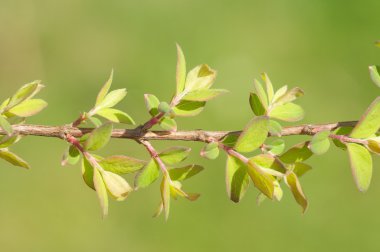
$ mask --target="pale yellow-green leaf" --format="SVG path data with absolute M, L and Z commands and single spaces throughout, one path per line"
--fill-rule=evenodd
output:
M 370 184 L 372 176 L 372 158 L 369 152 L 366 148 L 361 145 L 354 143 L 346 143 L 348 153 L 352 172 L 354 180 L 359 190 L 363 192 L 367 190 Z
M 193 101 L 207 101 L 217 97 L 228 92 L 228 90 L 222 89 L 200 89 L 198 90 L 192 91 L 187 93 L 183 98 L 184 100 Z
M 377 131 L 380 127 L 380 97 L 377 97 L 371 104 L 366 111 L 362 116 L 359 121 L 351 132 L 350 137 L 355 138 L 367 138 L 376 133 Z
M 13 130 L 12 126 L 4 116 L 0 115 L 0 126 L 8 135 L 12 134 Z
M 27 117 L 32 116 L 38 113 L 44 109 L 47 105 L 47 104 L 44 100 L 40 99 L 30 99 L 24 101 L 13 107 L 7 111 L 7 116 L 8 114 L 15 115 L 21 117 Z
M 135 172 L 143 168 L 147 163 L 146 161 L 126 156 L 120 155 L 113 155 L 115 156 L 110 156 L 103 159 L 99 161 L 99 163 L 104 170 L 119 174 L 127 174 Z
M 119 175 L 116 174 L 108 171 L 103 171 L 102 174 L 103 180 L 106 187 L 111 196 L 118 201 L 121 201 L 128 197 L 129 193 L 133 191 L 132 187 L 130 186 L 124 178 Z
M 31 98 L 35 95 L 44 87 L 39 80 L 37 80 L 30 83 L 23 85 L 9 100 L 9 101 L 6 106 L 7 110 L 21 103 L 22 102 L 27 100 Z
M 94 187 L 96 191 L 101 208 L 103 218 L 107 216 L 108 214 L 108 199 L 107 190 L 102 177 L 100 173 L 97 169 L 94 169 L 93 177 L 93 181 Z
M 184 93 L 201 89 L 207 89 L 211 87 L 215 80 L 216 76 L 216 71 L 212 69 L 207 65 L 203 64 L 196 67 L 189 72 L 186 78 Z
M 94 110 L 91 112 L 95 114 L 98 111 L 104 108 L 110 108 L 116 105 L 117 104 L 126 96 L 127 92 L 125 88 L 121 89 L 119 89 L 109 92 L 99 104 L 95 106 Z
M 274 195 L 274 181 L 276 181 L 274 177 L 268 174 L 261 169 L 256 163 L 251 160 L 249 160 L 248 165 L 248 173 L 256 188 L 257 188 L 270 199 L 273 199 Z
M 268 98 L 268 103 L 270 104 L 272 102 L 274 95 L 274 91 L 272 83 L 267 74 L 268 73 L 263 73 L 262 72 L 261 77 L 264 82 L 266 86 L 266 91 Z
M 109 90 L 111 86 L 113 78 L 113 74 L 114 72 L 112 68 L 112 70 L 108 80 L 105 83 L 99 92 L 96 101 L 96 105 L 94 106 L 97 106 L 103 101 Z
M 159 174 L 159 167 L 157 163 L 154 159 L 153 159 L 149 161 L 140 172 L 136 175 L 135 180 L 135 189 L 144 188 L 148 186 L 152 183 L 158 178 Z
M 301 106 L 298 105 L 293 103 L 287 103 L 285 104 L 276 106 L 269 111 L 269 116 L 276 119 L 289 122 L 294 122 L 303 119 L 304 115 L 304 111 Z
M 269 118 L 264 116 L 259 116 L 261 117 L 256 117 L 251 120 L 246 126 L 240 135 L 235 145 L 235 149 L 240 152 L 249 152 L 253 151 L 261 146 L 267 138 L 269 129 Z
M 308 202 L 306 197 L 303 192 L 301 185 L 295 173 L 291 172 L 285 177 L 285 181 L 288 186 L 290 189 L 297 203 L 302 207 L 303 213 L 305 212 L 308 206 Z
M 227 159 L 226 168 L 226 187 L 228 196 L 233 202 L 238 203 L 242 199 L 246 192 L 248 188 L 249 184 L 249 180 L 248 169 L 247 165 L 240 160 L 235 157 L 228 155 Z
M 177 50 L 177 56 L 176 75 L 176 95 L 180 94 L 184 89 L 185 85 L 186 77 L 186 63 L 184 54 L 181 48 L 178 44 L 176 44 Z
M 29 164 L 21 158 L 15 154 L 6 149 L 0 149 L 0 158 L 10 163 L 15 166 L 17 166 L 28 169 L 30 168 Z
M 111 123 L 107 123 L 93 130 L 89 135 L 87 139 L 84 143 L 84 147 L 86 150 L 93 151 L 100 149 L 106 145 L 109 141 L 112 133 L 113 126 Z
M 96 114 L 112 122 L 119 123 L 130 124 L 134 125 L 135 123 L 133 119 L 126 113 L 120 110 L 111 108 L 104 108 L 102 109 L 97 111 Z
M 171 196 L 170 189 L 170 177 L 166 174 L 164 174 L 161 184 L 160 188 L 161 192 L 161 199 L 163 203 L 163 207 L 165 214 L 165 219 L 167 220 L 169 216 L 170 206 L 170 194 Z

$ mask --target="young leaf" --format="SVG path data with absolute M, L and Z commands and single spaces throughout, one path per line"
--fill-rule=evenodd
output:
M 274 177 L 268 174 L 261 169 L 256 163 L 251 160 L 249 160 L 248 165 L 248 173 L 256 188 L 257 188 L 270 199 L 273 199 L 274 193 L 274 181 L 276 181 Z
M 9 116 L 15 115 L 21 117 L 27 117 L 32 116 L 38 113 L 44 109 L 47 105 L 47 104 L 44 100 L 40 99 L 29 99 L 31 100 L 26 100 L 13 107 L 6 112 L 6 115 L 11 115 Z
M 13 130 L 12 126 L 8 121 L 6 118 L 1 115 L 0 116 L 0 126 L 8 135 L 12 134 Z
M 94 169 L 92 166 L 85 157 L 83 158 L 82 159 L 82 163 L 81 167 L 82 175 L 84 181 L 91 189 L 95 190 L 94 181 Z
M 225 136 L 222 140 L 222 144 L 227 145 L 225 146 L 231 147 L 235 146 L 236 143 L 239 137 L 239 134 L 233 133 L 234 134 L 229 134 Z
M 347 148 L 349 156 L 351 168 L 354 179 L 359 191 L 364 192 L 367 190 L 370 184 L 372 175 L 372 158 L 368 150 L 364 147 L 358 144 L 354 143 L 346 143 Z
M 280 154 L 284 151 L 285 147 L 285 143 L 283 139 L 276 139 L 269 144 L 265 145 L 269 152 L 270 153 L 274 155 L 278 155 Z
M 160 102 L 160 104 L 158 106 L 158 111 L 165 114 L 169 113 L 171 110 L 171 109 L 170 105 L 166 102 L 162 101 L 164 102 Z
M 71 165 L 75 165 L 80 159 L 80 153 L 77 148 L 71 145 L 70 145 L 65 152 L 62 159 L 61 164 L 63 166 L 65 166 L 67 163 Z
M 117 104 L 126 96 L 127 92 L 125 88 L 124 89 L 120 89 L 114 90 L 108 93 L 101 102 L 97 105 L 96 104 L 94 111 L 93 109 L 93 113 L 95 113 L 100 110 L 106 108 L 110 108 L 116 105 Z
M 176 44 L 177 48 L 177 57 L 176 76 L 176 95 L 177 95 L 183 91 L 185 86 L 186 76 L 186 64 L 185 57 L 181 48 L 178 44 Z
M 15 154 L 11 152 L 6 149 L 0 149 L 0 158 L 12 164 L 12 165 L 22 167 L 28 169 L 30 168 L 29 164 L 21 158 Z
M 198 90 L 192 91 L 187 93 L 183 98 L 183 100 L 194 101 L 208 101 L 217 97 L 228 92 L 228 90 L 222 89 L 200 89 Z
M 159 107 L 160 102 L 157 97 L 151 94 L 144 94 L 144 98 L 146 107 L 148 111 L 152 116 L 156 116 L 159 112 L 158 109 L 158 105 Z
M 137 159 L 131 157 L 119 155 L 113 155 L 115 156 L 110 156 L 99 161 L 99 163 L 104 170 L 112 172 L 118 174 L 126 174 L 133 173 L 143 168 L 147 163 L 146 161 Z
M 205 168 L 201 167 L 203 166 L 191 164 L 193 165 L 188 165 L 184 167 L 178 168 L 174 168 L 169 170 L 169 174 L 171 179 L 175 181 L 182 181 L 187 179 L 197 174 L 203 170 Z
M 216 76 L 216 71 L 212 69 L 208 66 L 208 65 L 205 64 L 198 66 L 191 70 L 188 74 L 186 78 L 185 87 L 185 93 L 189 92 L 202 89 L 206 89 L 210 88 L 215 80 Z
M 269 133 L 272 135 L 278 136 L 280 137 L 282 132 L 282 128 L 281 124 L 274 120 L 269 120 Z
M 112 68 L 112 70 L 108 80 L 105 83 L 99 92 L 96 101 L 96 105 L 94 106 L 97 106 L 103 101 L 107 94 L 111 86 L 113 78 L 113 74 L 114 72 Z
M 130 124 L 134 125 L 135 123 L 133 119 L 126 113 L 120 110 L 111 108 L 104 108 L 102 109 L 97 111 L 96 114 L 112 122 L 119 123 Z
M 286 85 L 282 87 L 276 91 L 273 98 L 272 103 L 276 103 L 276 101 L 286 93 L 288 89 L 287 85 Z
M 306 210 L 308 205 L 308 202 L 302 190 L 302 188 L 296 175 L 294 174 L 296 173 L 291 172 L 285 177 L 285 181 L 288 186 L 290 189 L 297 203 L 302 207 L 303 211 L 303 214 Z
M 101 120 L 93 116 L 88 116 L 90 117 L 87 117 L 92 124 L 97 128 L 101 126 L 103 123 Z
M 193 116 L 197 115 L 202 112 L 206 103 L 207 102 L 191 101 L 182 100 L 181 102 L 174 107 L 173 106 L 173 111 L 176 116 L 180 116 L 185 117 Z
M 227 192 L 229 197 L 233 202 L 238 203 L 243 197 L 249 185 L 249 177 L 248 172 L 247 165 L 238 159 L 232 156 L 228 155 L 227 159 L 226 170 L 226 184 Z
M 169 117 L 164 117 L 160 120 L 159 124 L 164 130 L 173 131 L 177 131 L 177 125 L 175 120 Z
M 18 142 L 21 138 L 21 136 L 16 134 L 12 134 L 14 135 L 8 135 L 1 137 L 0 144 L 0 149 L 6 148 L 12 145 L 13 144 Z
M 116 199 L 117 201 L 121 201 L 125 199 L 133 189 L 130 186 L 125 179 L 118 175 L 114 173 L 107 171 L 103 171 L 102 174 L 103 180 L 105 185 L 112 197 Z
M 161 199 L 163 203 L 163 207 L 165 214 L 165 219 L 167 220 L 169 216 L 170 202 L 170 177 L 166 174 L 165 173 L 162 180 L 160 190 L 161 188 Z
M 333 134 L 338 135 L 349 135 L 351 132 L 353 128 L 351 127 L 340 127 L 334 131 Z M 346 145 L 344 144 L 339 140 L 334 138 L 333 140 L 332 138 L 333 143 L 339 148 L 344 149 L 346 149 Z
M 41 81 L 37 80 L 30 83 L 26 84 L 19 89 L 9 100 L 6 106 L 7 110 L 21 103 L 22 102 L 27 100 L 31 98 L 36 94 L 44 87 L 40 82 Z
M 254 86 L 255 92 L 257 95 L 261 103 L 266 110 L 268 107 L 268 100 L 267 95 L 261 84 L 258 80 L 255 79 L 254 82 Z
M 251 162 L 255 163 L 258 166 L 262 168 L 271 169 L 278 172 L 283 173 L 287 172 L 286 171 L 285 167 L 274 157 L 270 154 L 260 154 L 251 158 L 250 161 Z
M 304 110 L 299 105 L 292 103 L 287 103 L 285 104 L 276 106 L 269 111 L 269 116 L 276 119 L 289 122 L 293 122 L 301 120 L 304 116 Z
M 190 153 L 191 149 L 192 148 L 176 146 L 178 147 L 171 147 L 167 149 L 166 149 L 159 153 L 159 156 L 163 162 L 167 165 L 173 165 L 181 162 L 187 158 Z
M 157 163 L 153 158 L 151 161 L 146 164 L 144 168 L 136 175 L 135 180 L 135 189 L 144 188 L 148 186 L 152 183 L 158 178 L 159 174 L 159 167 Z
M 103 218 L 107 216 L 108 214 L 108 199 L 107 190 L 102 177 L 100 173 L 97 169 L 94 169 L 94 173 L 93 182 L 95 189 L 97 193 L 98 199 L 99 200 L 102 211 L 102 214 Z
M 367 145 L 366 144 L 367 149 L 368 149 L 374 153 L 376 154 L 380 154 L 380 145 L 379 141 L 374 140 L 370 139 L 369 138 Z
M 373 66 L 369 66 L 369 68 L 370 76 L 373 82 L 379 87 L 380 87 L 380 68 L 379 66 L 371 65 Z
M 266 73 L 263 73 L 262 72 L 261 77 L 264 82 L 266 86 L 266 92 L 268 96 L 268 103 L 270 104 L 272 102 L 274 94 L 274 91 L 273 86 L 271 80 L 270 80 L 268 75 Z
M 267 117 L 263 116 L 259 117 L 256 117 L 251 120 L 244 129 L 237 141 L 235 147 L 236 150 L 240 152 L 249 152 L 253 151 L 258 148 L 263 144 L 267 137 L 268 136 L 269 120 Z
M 302 162 L 306 160 L 311 157 L 313 153 L 311 151 L 308 147 L 309 143 L 310 142 L 304 142 L 297 144 L 292 147 L 279 157 L 281 161 L 288 164 L 292 164 L 298 162 Z
M 329 139 L 330 131 L 321 131 L 314 135 L 309 145 L 311 151 L 315 154 L 319 155 L 323 154 L 328 151 L 329 147 L 330 147 L 330 143 Z
M 211 160 L 216 159 L 219 155 L 219 150 L 218 143 L 216 142 L 212 142 L 207 144 L 206 144 L 202 149 L 200 153 L 201 156 Z
M 107 123 L 93 130 L 89 135 L 87 139 L 84 143 L 84 147 L 86 150 L 93 151 L 100 149 L 106 145 L 109 142 L 111 135 L 113 127 L 111 123 Z
M 264 107 L 256 93 L 250 93 L 249 101 L 251 109 L 254 113 L 257 116 L 265 115 L 266 111 L 265 107 Z
M 369 137 L 377 132 L 377 131 L 380 127 L 380 97 L 377 97 L 371 104 L 367 110 L 362 116 L 359 121 L 351 132 L 350 137 L 355 138 L 365 138 Z
M 298 87 L 295 87 L 285 93 L 281 96 L 276 99 L 276 105 L 280 105 L 291 102 L 304 95 L 304 91 Z
M 312 167 L 304 163 L 295 163 L 293 164 L 294 168 L 293 166 L 293 172 L 298 176 L 296 177 L 300 177 L 304 175 L 304 174 L 312 169 Z

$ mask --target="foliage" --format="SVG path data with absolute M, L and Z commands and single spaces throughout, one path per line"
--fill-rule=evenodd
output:
M 308 140 L 287 148 L 282 123 L 300 121 L 304 116 L 304 109 L 295 102 L 305 94 L 299 87 L 289 88 L 285 85 L 276 90 L 267 74 L 263 73 L 260 80 L 254 79 L 253 89 L 248 98 L 252 113 L 252 117 L 241 132 L 231 132 L 222 137 L 215 137 L 211 134 L 197 140 L 205 143 L 200 153 L 202 157 L 213 160 L 219 157 L 221 152 L 226 153 L 226 185 L 228 197 L 236 204 L 242 200 L 252 182 L 258 193 L 257 202 L 261 203 L 266 199 L 281 201 L 283 194 L 282 185 L 287 187 L 304 213 L 309 205 L 299 179 L 312 168 L 304 162 L 314 155 L 323 155 L 331 148 L 331 139 L 337 148 L 347 151 L 354 180 L 360 191 L 366 191 L 370 185 L 372 174 L 372 153 L 380 155 L 380 97 L 376 98 L 354 127 L 319 128 L 314 126 L 314 131 L 300 132 L 310 135 Z M 60 163 L 63 165 L 80 163 L 84 182 L 91 189 L 95 191 L 101 206 L 103 216 L 108 215 L 109 197 L 117 201 L 124 201 L 132 192 L 144 189 L 160 179 L 160 202 L 155 217 L 163 211 L 168 219 L 171 199 L 184 198 L 194 202 L 200 194 L 184 192 L 182 183 L 200 173 L 205 168 L 196 164 L 182 164 L 191 153 L 191 149 L 183 146 L 173 146 L 158 152 L 143 136 L 155 126 L 159 125 L 167 135 L 178 130 L 176 117 L 193 117 L 202 112 L 208 102 L 222 94 L 226 94 L 228 90 L 212 88 L 216 78 L 216 71 L 204 63 L 188 70 L 182 48 L 177 44 L 176 88 L 173 97 L 169 102 L 161 101 L 153 94 L 144 94 L 145 105 L 151 117 L 147 122 L 136 127 L 134 131 L 140 133 L 140 137 L 135 140 L 146 148 L 150 157 L 144 160 L 124 155 L 114 155 L 103 157 L 93 153 L 104 148 L 114 135 L 114 123 L 134 125 L 134 120 L 125 112 L 114 107 L 122 101 L 127 94 L 126 89 L 110 90 L 113 78 L 113 71 L 98 93 L 94 106 L 87 112 L 82 113 L 69 127 L 76 128 L 87 123 L 93 124 L 94 128 L 85 134 L 76 137 L 64 131 L 59 136 L 69 144 Z M 44 86 L 38 80 L 23 86 L 0 105 L 0 125 L 2 135 L 0 139 L 0 158 L 16 166 L 30 168 L 25 161 L 9 150 L 11 146 L 19 141 L 22 136 L 15 126 L 24 124 L 26 118 L 37 114 L 48 105 L 44 100 L 34 98 Z M 370 76 L 375 84 L 380 87 L 380 66 L 369 66 Z M 128 174 L 134 174 L 133 186 L 124 178 Z

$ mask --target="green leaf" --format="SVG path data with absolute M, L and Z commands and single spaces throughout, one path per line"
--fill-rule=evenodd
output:
M 267 95 L 265 91 L 262 86 L 262 85 L 259 81 L 255 79 L 254 82 L 254 86 L 255 92 L 253 93 L 256 93 L 262 105 L 265 109 L 265 111 L 268 107 L 268 100 Z
M 285 104 L 291 102 L 304 95 L 304 91 L 298 87 L 295 87 L 285 93 L 281 96 L 276 99 L 276 105 L 280 105 Z
M 236 131 L 235 133 L 229 134 L 225 136 L 222 140 L 222 144 L 227 145 L 225 146 L 231 147 L 235 146 L 236 143 L 239 137 L 239 134 L 236 134 Z
M 270 80 L 268 75 L 266 73 L 262 73 L 261 76 L 261 77 L 264 82 L 266 86 L 266 92 L 268 96 L 268 102 L 271 103 L 273 99 L 274 93 L 273 85 L 272 84 L 271 80 Z
M 251 158 L 250 161 L 254 163 L 258 166 L 262 168 L 271 169 L 275 171 L 277 171 L 281 173 L 285 173 L 286 171 L 285 167 L 274 157 L 270 154 L 260 154 Z
M 83 179 L 86 184 L 92 189 L 95 190 L 94 181 L 94 169 L 93 167 L 85 157 L 83 158 L 82 159 L 81 170 Z
M 201 167 L 203 166 L 191 164 L 193 165 L 188 165 L 184 167 L 170 169 L 169 172 L 170 178 L 175 181 L 182 181 L 187 179 L 197 174 L 203 170 L 205 168 Z
M 181 102 L 174 107 L 173 106 L 173 111 L 176 116 L 179 116 L 186 117 L 198 115 L 203 110 L 206 103 L 207 102 L 192 101 L 182 100 Z
M 378 140 L 369 139 L 367 145 L 366 144 L 367 149 L 371 151 L 376 154 L 380 154 L 380 144 Z
M 166 149 L 159 153 L 159 156 L 163 162 L 167 165 L 173 165 L 181 162 L 187 158 L 190 153 L 191 149 L 192 148 L 176 146 L 178 147 L 171 147 L 167 149 Z
M 84 143 L 84 147 L 86 150 L 93 151 L 100 149 L 106 145 L 109 141 L 112 133 L 113 126 L 111 123 L 107 123 L 93 130 L 89 135 L 87 139 Z
M 287 103 L 285 104 L 276 106 L 272 108 L 269 112 L 269 116 L 276 119 L 289 122 L 294 122 L 303 119 L 304 115 L 304 110 L 299 105 L 292 103 Z
M 235 146 L 235 149 L 240 152 L 249 152 L 253 151 L 258 148 L 263 144 L 267 137 L 268 136 L 269 120 L 267 117 L 263 116 L 259 117 L 256 117 L 251 120 L 244 129 L 238 139 Z
M 186 76 L 186 64 L 185 57 L 181 48 L 178 44 L 176 44 L 177 50 L 177 57 L 176 76 L 176 95 L 177 95 L 183 91 L 185 86 Z
M 12 134 L 13 130 L 12 125 L 8 122 L 6 118 L 1 115 L 0 116 L 0 126 L 8 135 Z
M 170 202 L 170 177 L 166 174 L 164 174 L 161 184 L 160 191 L 161 189 L 161 199 L 163 203 L 163 207 L 165 214 L 165 219 L 167 220 L 169 216 Z
M 304 163 L 296 163 L 294 164 L 293 165 L 293 172 L 299 177 L 303 176 L 304 174 L 312 169 L 312 167 Z
M 323 154 L 327 152 L 330 146 L 329 135 L 330 135 L 330 131 L 326 130 L 328 131 L 321 131 L 314 135 L 309 145 L 311 151 L 315 154 L 319 155 Z
M 44 100 L 40 99 L 29 99 L 31 100 L 26 100 L 13 107 L 7 111 L 6 115 L 15 115 L 21 117 L 27 117 L 32 116 L 38 113 L 44 109 L 47 105 L 47 104 Z
M 128 197 L 129 193 L 133 191 L 133 190 L 124 178 L 114 173 L 107 171 L 103 171 L 102 174 L 103 180 L 106 187 L 111 196 L 118 201 L 121 201 Z
M 196 67 L 189 72 L 186 78 L 185 87 L 184 92 L 186 93 L 197 90 L 210 88 L 214 82 L 216 77 L 216 71 L 212 69 L 207 65 L 203 64 Z
M 68 147 L 63 156 L 61 163 L 62 166 L 65 166 L 67 163 L 71 165 L 75 165 L 80 159 L 80 153 L 76 147 L 72 145 Z
M 21 87 L 10 99 L 7 105 L 6 106 L 6 110 L 7 110 L 21 103 L 22 102 L 27 100 L 31 98 L 35 95 L 44 87 L 39 80 L 36 80 Z
M 30 168 L 29 164 L 21 158 L 15 154 L 11 152 L 6 149 L 0 149 L 0 158 L 12 164 L 12 165 L 22 167 L 28 169 Z
M 248 173 L 256 188 L 257 188 L 270 199 L 273 199 L 274 193 L 274 188 L 275 178 L 272 176 L 263 171 L 256 163 L 251 160 L 249 160 L 248 165 Z
M 133 119 L 126 113 L 120 110 L 111 108 L 104 108 L 96 112 L 96 114 L 112 122 L 119 123 L 131 124 L 134 125 L 135 123 Z
M 136 175 L 135 180 L 135 189 L 142 188 L 144 188 L 148 186 L 152 183 L 158 178 L 160 169 L 157 163 L 153 158 L 152 160 L 150 160 L 140 172 Z
M 346 143 L 347 148 L 349 156 L 351 168 L 354 179 L 359 191 L 364 192 L 367 190 L 370 184 L 372 175 L 372 158 L 368 150 L 364 147 L 358 144 L 354 143 Z
M 377 97 L 371 104 L 367 110 L 362 116 L 359 121 L 351 132 L 350 137 L 355 138 L 365 138 L 369 137 L 377 132 L 380 127 L 380 97 Z
M 306 210 L 308 205 L 308 202 L 302 190 L 302 188 L 296 175 L 294 174 L 296 173 L 290 173 L 285 177 L 285 181 L 288 186 L 290 189 L 297 203 L 302 207 L 303 211 L 303 214 Z
M 282 128 L 281 124 L 274 120 L 269 120 L 269 132 L 271 135 L 278 136 L 280 137 L 282 132 Z
M 200 89 L 198 90 L 192 91 L 187 93 L 183 98 L 183 100 L 194 101 L 208 101 L 215 98 L 220 95 L 224 94 L 228 92 L 228 90 L 222 89 Z
M 117 104 L 126 96 L 127 92 L 125 88 L 121 89 L 119 89 L 109 92 L 99 104 L 95 106 L 95 109 L 91 112 L 95 114 L 98 111 L 105 108 L 110 108 L 116 105 Z
M 369 68 L 370 76 L 373 82 L 379 87 L 380 87 L 380 68 L 379 66 L 371 65 L 373 66 L 369 66 Z
M 165 130 L 172 131 L 176 131 L 177 129 L 177 125 L 175 120 L 169 117 L 164 117 L 160 120 L 159 125 Z
M 272 103 L 274 103 L 287 92 L 288 88 L 286 84 L 285 86 L 282 87 L 276 91 L 273 98 Z
M 266 145 L 266 146 L 270 153 L 274 155 L 278 155 L 282 153 L 284 151 L 285 147 L 285 143 L 283 139 L 277 139 L 271 142 L 271 143 Z
M 16 134 L 12 135 L 6 135 L 2 137 L 1 136 L 0 145 L 0 149 L 6 148 L 12 145 L 13 144 L 18 142 L 21 138 L 21 136 Z
M 104 170 L 119 174 L 128 174 L 133 173 L 143 168 L 147 163 L 146 161 L 137 159 L 131 157 L 120 155 L 113 155 L 115 156 L 110 156 L 103 159 L 99 161 L 99 163 Z
M 158 110 L 159 112 L 167 114 L 168 113 L 172 110 L 171 109 L 170 105 L 166 102 L 162 101 L 164 102 L 160 102 L 160 104 L 158 106 Z
M 201 156 L 211 160 L 216 159 L 219 155 L 219 150 L 218 143 L 216 142 L 212 142 L 207 144 L 206 144 L 202 149 L 200 153 Z
M 288 164 L 292 164 L 298 162 L 302 162 L 306 160 L 312 156 L 312 151 L 308 148 L 309 142 L 307 141 L 308 142 L 303 142 L 295 145 L 279 157 L 281 161 Z
M 112 70 L 108 80 L 105 83 L 99 92 L 96 101 L 96 105 L 94 106 L 98 106 L 101 102 L 103 102 L 111 86 L 113 79 L 113 74 L 114 72 L 112 68 Z
M 94 173 L 93 182 L 95 189 L 97 193 L 98 199 L 99 200 L 102 211 L 102 214 L 103 218 L 107 216 L 108 214 L 108 199 L 107 190 L 102 177 L 100 173 L 97 169 L 94 169 Z
M 95 127 L 100 127 L 103 123 L 101 120 L 96 117 L 92 116 L 88 117 L 88 118 Z
M 349 135 L 351 132 L 353 128 L 351 127 L 340 127 L 334 131 L 333 134 L 336 135 Z M 332 138 L 333 143 L 338 147 L 342 149 L 346 149 L 346 145 L 344 144 L 339 140 L 334 138 L 333 140 Z
M 256 93 L 250 93 L 249 101 L 251 109 L 254 113 L 257 116 L 265 115 L 266 111 L 265 107 L 264 107 Z
M 158 108 L 158 107 L 160 103 L 159 99 L 155 96 L 151 94 L 144 94 L 144 98 L 146 107 L 148 111 L 152 116 L 156 116 L 159 113 Z
M 227 159 L 226 168 L 226 184 L 227 192 L 229 197 L 233 202 L 238 203 L 242 199 L 248 188 L 249 184 L 249 178 L 247 165 L 240 160 L 232 156 L 228 155 Z

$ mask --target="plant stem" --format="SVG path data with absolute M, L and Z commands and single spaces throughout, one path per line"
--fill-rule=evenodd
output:
M 140 142 L 147 150 L 150 154 L 153 159 L 155 159 L 159 166 L 163 174 L 167 174 L 168 172 L 165 165 L 159 156 L 157 152 L 153 146 L 152 146 L 150 142 L 145 140 L 141 140 Z

